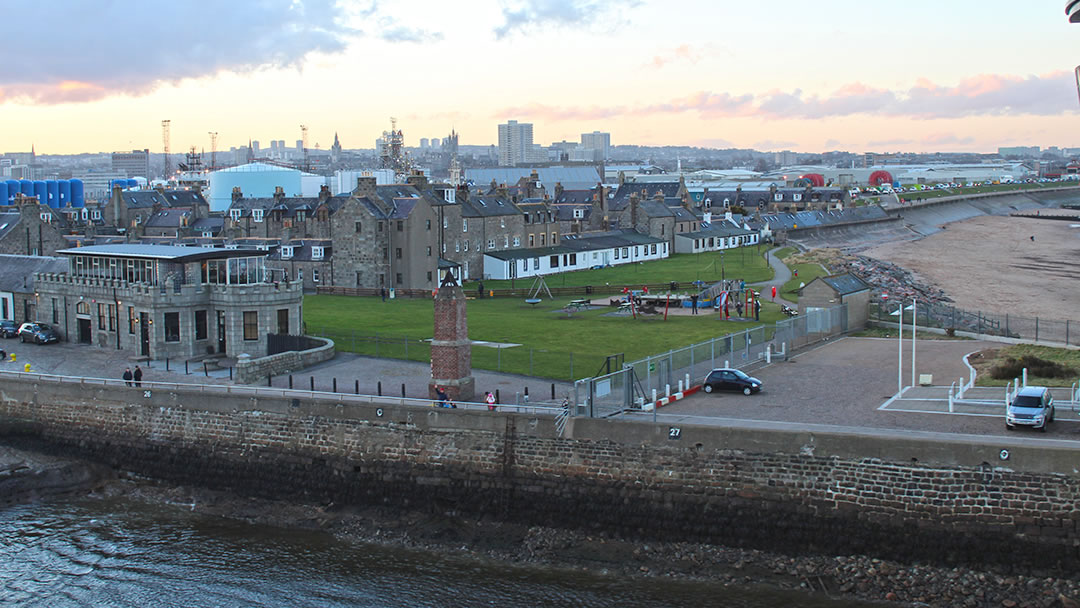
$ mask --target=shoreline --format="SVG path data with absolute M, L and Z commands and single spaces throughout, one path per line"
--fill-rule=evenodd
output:
M 685 542 L 659 542 L 574 529 L 527 525 L 491 518 L 476 518 L 451 510 L 320 504 L 260 499 L 194 486 L 182 486 L 105 470 L 96 464 L 55 458 L 27 448 L 15 448 L 0 444 L 0 467 L 20 460 L 28 465 L 21 469 L 23 480 L 46 479 L 36 475 L 44 471 L 63 469 L 91 472 L 77 488 L 65 487 L 63 492 L 44 493 L 28 487 L 22 503 L 78 495 L 96 499 L 124 498 L 169 509 L 196 511 L 206 516 L 289 529 L 320 530 L 350 544 L 367 544 L 452 555 L 471 560 L 587 572 L 607 576 L 704 581 L 726 585 L 755 586 L 900 606 L 1058 606 L 1058 597 L 1080 598 L 1080 580 L 1049 572 L 1012 573 L 967 568 L 898 563 L 869 556 L 787 555 L 744 548 Z

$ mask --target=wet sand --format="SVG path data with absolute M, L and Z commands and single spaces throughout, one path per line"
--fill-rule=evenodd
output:
M 1059 221 L 997 216 L 984 216 L 950 224 L 943 230 L 919 240 L 887 243 L 864 251 L 865 255 L 897 264 L 909 270 L 921 281 L 943 289 L 960 309 L 1060 320 L 1078 320 L 1080 313 L 1080 222 Z

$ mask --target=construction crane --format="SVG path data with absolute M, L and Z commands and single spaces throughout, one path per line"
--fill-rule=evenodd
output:
M 302 171 L 309 171 L 308 156 L 308 127 L 303 124 L 300 125 L 301 133 L 301 142 L 303 154 L 303 161 Z
M 170 128 L 171 120 L 167 119 L 161 120 L 163 144 L 164 164 L 164 178 L 166 181 L 169 179 L 171 171 L 169 154 L 170 156 Z
M 216 162 L 216 158 L 217 140 L 218 132 L 214 131 L 208 132 L 210 137 L 211 147 L 211 160 L 209 170 L 213 171 L 217 169 Z

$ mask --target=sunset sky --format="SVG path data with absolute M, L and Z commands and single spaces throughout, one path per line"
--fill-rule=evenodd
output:
M 337 131 L 345 148 L 369 148 L 395 115 L 409 145 L 457 129 L 463 144 L 495 144 L 498 123 L 511 119 L 534 123 L 535 142 L 545 145 L 595 130 L 611 132 L 613 144 L 686 145 L 808 151 L 994 151 L 1001 145 L 1080 146 L 1080 106 L 1073 69 L 1080 60 L 1080 25 L 1068 25 L 1062 0 L 903 0 L 654 1 L 650 0 L 399 0 L 390 1 L 254 0 L 163 2 L 156 0 L 5 0 L 5 21 L 50 26 L 5 28 L 0 66 L 0 152 L 74 153 L 162 147 L 160 120 L 172 120 L 172 151 L 210 147 L 208 131 L 219 132 L 219 150 L 257 140 L 283 139 L 291 146 L 307 124 L 311 146 L 329 147 Z

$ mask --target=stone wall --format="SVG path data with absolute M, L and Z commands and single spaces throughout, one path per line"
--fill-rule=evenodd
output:
M 321 346 L 301 351 L 290 351 L 259 358 L 251 358 L 244 355 L 238 357 L 235 369 L 235 377 L 237 382 L 243 384 L 249 384 L 264 380 L 269 376 L 286 374 L 309 367 L 333 358 L 335 354 L 335 343 L 331 340 L 326 338 L 308 337 L 312 340 L 322 342 Z
M 60 383 L 0 371 L 0 434 L 30 433 L 54 449 L 153 477 L 261 496 L 426 509 L 649 538 L 697 540 L 797 553 L 863 554 L 907 560 L 1076 569 L 1078 560 L 1080 477 L 1074 469 L 1075 449 L 1009 437 L 995 438 L 906 433 L 795 431 L 766 425 L 674 427 L 638 422 L 572 418 L 563 438 L 548 417 L 384 404 L 356 404 L 298 399 L 169 390 Z

